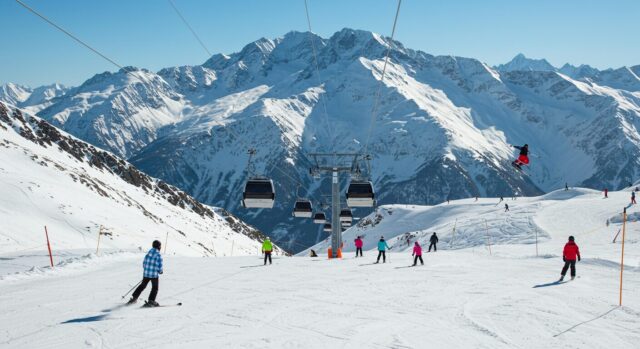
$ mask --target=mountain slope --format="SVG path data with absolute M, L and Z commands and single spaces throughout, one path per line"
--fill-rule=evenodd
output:
M 75 92 L 65 95 L 39 114 L 85 140 L 124 156 L 145 171 L 183 189 L 205 203 L 225 207 L 292 247 L 308 246 L 324 236 L 317 225 L 291 218 L 290 211 L 297 196 L 309 196 L 318 208 L 330 183 L 313 180 L 308 174 L 311 152 L 357 152 L 366 150 L 372 154 L 372 172 L 367 174 L 374 182 L 380 203 L 433 203 L 462 197 L 539 194 L 567 183 L 616 189 L 640 175 L 640 96 L 633 88 L 633 69 L 589 72 L 598 76 L 573 77 L 543 63 L 522 58 L 507 69 L 494 69 L 473 58 L 434 56 L 404 47 L 401 43 L 367 31 L 344 29 L 325 39 L 310 33 L 291 32 L 279 39 L 260 39 L 229 55 L 214 55 L 202 65 L 166 68 L 157 73 L 130 69 L 144 77 L 144 85 L 125 72 L 101 74 L 89 80 Z M 238 206 L 246 178 L 247 149 L 257 148 L 256 172 L 275 179 L 278 198 L 275 211 L 247 211 Z M 533 159 L 526 175 L 513 170 L 509 164 L 516 154 L 511 145 L 529 143 Z M 382 88 L 379 83 L 386 51 L 390 47 L 390 60 Z M 312 42 L 316 45 L 318 70 L 315 65 Z M 373 105 L 377 105 L 375 123 L 371 123 Z M 341 178 L 343 188 L 350 178 Z
M 26 249 L 45 249 L 43 226 L 48 227 L 54 250 L 95 248 L 100 228 L 107 234 L 102 238 L 101 247 L 129 250 L 148 247 L 153 239 L 168 240 L 171 252 L 183 255 L 210 256 L 236 254 L 255 254 L 264 235 L 224 210 L 206 206 L 174 187 L 144 174 L 125 161 L 62 132 L 43 120 L 23 113 L 18 109 L 0 103 L 0 181 L 2 185 L 0 212 L 0 252 L 4 253 Z

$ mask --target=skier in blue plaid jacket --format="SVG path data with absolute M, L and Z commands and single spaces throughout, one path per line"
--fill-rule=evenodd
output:
M 160 306 L 155 300 L 158 292 L 159 284 L 159 275 L 163 273 L 163 260 L 160 253 L 161 247 L 160 241 L 155 240 L 152 245 L 152 249 L 148 252 L 143 261 L 143 279 L 140 285 L 137 287 L 128 303 L 129 304 L 135 303 L 140 295 L 145 289 L 149 282 L 153 285 L 146 305 L 151 306 Z

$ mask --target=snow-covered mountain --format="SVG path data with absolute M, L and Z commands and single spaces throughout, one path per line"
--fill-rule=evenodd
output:
M 122 157 L 130 157 L 156 138 L 158 129 L 179 120 L 184 106 L 179 95 L 158 75 L 143 69 L 127 67 L 115 73 L 106 72 L 96 75 L 68 93 L 57 99 L 55 103 L 40 111 L 38 115 L 60 128 L 80 138 L 104 149 L 109 150 Z
M 19 107 L 23 107 L 30 112 L 37 112 L 43 109 L 52 103 L 51 100 L 67 93 L 71 88 L 66 87 L 63 85 L 55 83 L 50 85 L 46 85 L 32 88 L 11 83 L 0 85 L 0 102 L 2 102 Z
M 528 58 L 522 54 L 518 54 L 508 63 L 496 66 L 496 70 L 503 72 L 523 71 L 556 72 L 561 73 L 575 80 L 590 83 L 594 83 L 601 86 L 605 86 L 628 91 L 636 92 L 640 91 L 640 66 L 626 67 L 611 69 L 599 70 L 588 65 L 584 64 L 577 66 L 567 63 L 560 68 L 556 68 L 544 59 L 532 59 Z
M 6 103 L 13 105 L 18 105 L 28 99 L 32 91 L 31 88 L 24 86 L 12 83 L 8 83 L 0 86 L 0 101 Z
M 22 250 L 44 249 L 44 226 L 47 226 L 55 250 L 96 248 L 100 228 L 105 234 L 101 242 L 101 248 L 131 250 L 141 248 L 145 251 L 153 239 L 168 240 L 168 251 L 182 255 L 212 256 L 257 254 L 264 235 L 225 210 L 204 205 L 177 188 L 143 173 L 122 159 L 66 134 L 39 118 L 24 113 L 19 109 L 0 103 L 0 252 L 4 253 Z
M 543 60 L 532 60 L 520 55 L 512 62 L 495 69 L 473 58 L 434 56 L 404 47 L 401 43 L 367 31 L 344 29 L 326 39 L 310 33 L 291 32 L 281 38 L 259 40 L 230 55 L 215 54 L 202 65 L 167 68 L 155 73 L 140 69 L 98 74 L 38 114 L 78 137 L 128 158 L 142 170 L 175 185 L 207 204 L 225 207 L 296 250 L 324 238 L 319 226 L 290 217 L 296 196 L 311 196 L 317 207 L 330 183 L 313 180 L 308 174 L 310 152 L 355 152 L 367 149 L 373 157 L 371 177 L 376 187 L 379 203 L 433 204 L 446 199 L 491 195 L 538 194 L 570 183 L 599 188 L 619 188 L 640 175 L 640 96 L 634 86 L 634 67 L 594 73 L 588 69 L 561 72 Z M 238 207 L 246 178 L 247 149 L 257 148 L 256 171 L 276 181 L 277 202 L 274 210 L 250 211 Z M 533 156 L 527 176 L 513 170 L 508 163 L 516 156 L 511 144 L 529 143 Z M 375 124 L 371 122 L 386 49 L 391 48 L 390 62 L 380 95 Z M 312 41 L 318 54 L 316 70 Z
M 496 69 L 500 71 L 506 71 L 504 72 L 513 71 L 556 71 L 556 68 L 552 65 L 545 59 L 535 59 L 527 58 L 524 54 L 520 53 L 513 58 L 510 62 L 503 64 L 497 66 Z

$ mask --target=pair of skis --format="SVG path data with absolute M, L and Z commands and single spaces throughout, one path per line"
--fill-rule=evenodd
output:
M 167 307 L 171 307 L 182 306 L 182 302 L 174 303 L 176 304 L 158 305 L 152 305 L 147 301 L 145 301 L 144 305 L 141 306 L 141 308 L 152 308 Z

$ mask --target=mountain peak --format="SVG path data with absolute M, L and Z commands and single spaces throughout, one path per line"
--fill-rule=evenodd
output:
M 510 62 L 496 66 L 496 69 L 500 71 L 555 71 L 558 70 L 545 59 L 532 59 L 527 57 L 522 53 L 518 53 Z

